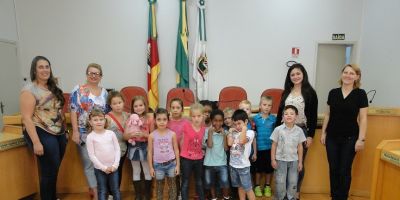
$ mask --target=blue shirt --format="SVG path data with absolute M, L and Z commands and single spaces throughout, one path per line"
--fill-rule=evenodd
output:
M 212 135 L 213 144 L 212 148 L 207 147 L 206 150 L 204 161 L 204 165 L 207 166 L 226 166 L 227 164 L 227 156 L 224 147 L 224 136 L 225 138 L 227 133 L 224 129 L 221 133 L 214 132 Z M 208 129 L 203 138 L 203 145 L 207 146 L 208 133 Z
M 276 121 L 276 117 L 275 116 L 270 114 L 267 118 L 263 118 L 261 113 L 259 113 L 255 116 L 254 116 L 253 120 L 255 124 L 257 132 L 256 136 L 257 148 L 258 151 L 271 149 L 272 143 L 271 139 L 270 138 L 271 135 Z

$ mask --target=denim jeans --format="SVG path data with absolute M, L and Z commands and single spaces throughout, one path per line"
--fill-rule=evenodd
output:
M 351 183 L 351 179 L 352 163 L 356 154 L 355 149 L 356 137 L 352 137 L 332 138 L 328 135 L 326 139 L 326 147 L 329 166 L 330 183 L 331 195 L 332 199 L 337 200 L 347 199 Z
M 239 168 L 235 168 L 231 166 L 230 165 L 231 183 L 233 187 L 240 187 L 244 189 L 247 192 L 251 190 L 252 190 L 252 182 L 251 178 L 250 167 Z
M 177 160 L 173 161 L 172 161 L 167 164 L 158 163 L 154 162 L 154 164 L 155 176 L 156 180 L 162 180 L 164 179 L 166 175 L 171 178 L 174 177 L 175 177 L 176 161 Z
M 298 171 L 298 161 L 283 161 L 277 160 L 277 168 L 275 171 L 275 177 L 276 189 L 275 198 L 278 200 L 282 200 L 286 197 L 290 200 L 295 199 L 296 191 L 297 191 Z
M 216 187 L 216 184 L 215 177 L 218 177 L 218 186 L 222 188 L 229 188 L 228 173 L 228 171 L 227 166 L 223 165 L 225 166 L 205 166 L 205 189 L 211 189 L 212 186 Z
M 98 199 L 100 200 L 104 200 L 108 199 L 108 194 L 112 195 L 114 200 L 120 200 L 121 198 L 119 187 L 119 180 L 118 171 L 115 171 L 109 174 L 107 174 L 104 172 L 98 169 L 94 169 L 94 171 L 96 178 L 98 186 L 97 188 L 98 190 Z M 109 189 L 110 187 L 110 191 L 108 191 Z
M 203 170 L 203 159 L 199 160 L 192 160 L 181 157 L 180 162 L 181 160 L 182 170 L 182 184 L 181 188 L 182 200 L 188 200 L 189 198 L 189 183 L 190 177 L 192 172 L 194 172 L 196 191 L 199 200 L 205 200 L 202 180 Z
M 56 199 L 56 189 L 57 177 L 59 170 L 60 165 L 64 155 L 67 142 L 66 135 L 53 135 L 38 127 L 35 127 L 40 141 L 43 146 L 44 150 L 44 154 L 41 156 L 37 156 L 39 165 L 40 193 L 42 200 L 52 200 Z M 33 145 L 31 140 L 29 136 L 25 130 L 23 133 L 26 142 L 29 148 L 33 150 Z

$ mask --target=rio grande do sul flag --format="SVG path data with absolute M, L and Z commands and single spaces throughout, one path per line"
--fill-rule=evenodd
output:
M 193 78 L 196 84 L 196 95 L 199 100 L 208 100 L 208 61 L 206 51 L 206 44 L 207 40 L 206 35 L 205 10 L 205 0 L 198 0 L 197 5 L 198 9 L 197 19 L 197 23 L 196 40 L 192 59 L 193 69 Z
M 148 93 L 148 97 L 149 107 L 153 109 L 157 108 L 159 103 L 158 86 L 158 76 L 160 72 L 160 66 L 158 52 L 157 38 L 156 19 L 155 6 L 156 0 L 149 0 L 149 22 L 148 29 L 147 52 L 147 77 Z

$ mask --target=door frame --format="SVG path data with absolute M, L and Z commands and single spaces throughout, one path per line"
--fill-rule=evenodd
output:
M 349 41 L 343 40 L 345 41 L 317 41 L 315 44 L 314 70 L 314 74 L 313 77 L 309 77 L 310 80 L 313 80 L 314 86 L 315 88 L 316 80 L 318 59 L 318 55 L 319 45 L 327 44 L 338 45 L 352 45 L 351 59 L 351 63 L 358 63 L 360 54 L 358 48 L 358 42 L 356 41 Z M 310 79 L 311 78 L 313 79 Z

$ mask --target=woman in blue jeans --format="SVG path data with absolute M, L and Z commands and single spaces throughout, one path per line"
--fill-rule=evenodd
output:
M 367 121 L 368 99 L 365 91 L 360 88 L 361 70 L 356 64 L 349 64 L 344 66 L 339 82 L 341 87 L 333 89 L 329 92 L 328 101 L 327 100 L 328 108 L 324 120 L 322 130 L 321 141 L 326 147 L 329 166 L 331 196 L 333 200 L 347 200 L 351 182 L 351 173 L 352 165 L 356 152 L 362 150 L 364 147 L 367 125 Z
M 32 62 L 30 72 L 31 83 L 28 83 L 22 90 L 20 97 L 20 106 L 23 124 L 24 128 L 23 133 L 28 146 L 33 150 L 39 161 L 40 195 L 42 200 L 52 200 L 56 199 L 56 187 L 58 171 L 65 152 L 67 141 L 65 133 L 65 123 L 62 109 L 65 102 L 62 90 L 56 86 L 56 82 L 54 78 L 49 60 L 42 56 L 36 56 Z

